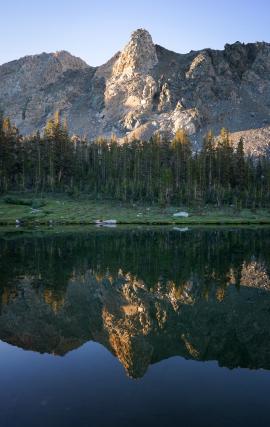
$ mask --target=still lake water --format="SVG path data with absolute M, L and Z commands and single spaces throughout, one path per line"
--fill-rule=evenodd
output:
M 209 427 L 270 426 L 270 228 L 208 228 L 176 229 L 159 227 L 128 229 L 118 227 L 114 229 L 96 228 L 50 235 L 6 232 L 0 232 L 0 427 L 158 426 Z

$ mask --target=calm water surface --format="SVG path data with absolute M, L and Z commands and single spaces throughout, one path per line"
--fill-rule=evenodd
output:
M 142 228 L 133 229 L 92 229 L 48 235 L 23 232 L 0 232 L 0 427 L 158 426 L 209 427 L 270 426 L 270 228 L 225 229 L 219 228 L 197 229 Z

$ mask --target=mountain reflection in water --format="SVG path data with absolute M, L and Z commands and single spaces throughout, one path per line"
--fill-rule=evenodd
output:
M 138 378 L 144 375 L 149 365 L 176 355 L 195 360 L 217 360 L 220 366 L 270 369 L 270 229 L 196 229 L 183 233 L 173 230 L 149 228 L 130 230 L 92 230 L 85 233 L 52 235 L 48 237 L 15 237 L 8 233 L 0 235 L 0 339 L 12 345 L 42 353 L 49 353 L 62 356 L 90 340 L 100 343 L 119 359 L 130 377 Z

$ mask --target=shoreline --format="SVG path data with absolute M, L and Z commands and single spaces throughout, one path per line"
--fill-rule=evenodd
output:
M 124 225 L 148 225 L 172 226 L 183 225 L 181 226 L 194 225 L 270 225 L 270 209 L 235 209 L 233 206 L 220 208 L 209 206 L 198 207 L 176 206 L 163 207 L 155 205 L 130 204 L 113 201 L 96 201 L 88 199 L 76 199 L 63 195 L 48 195 L 41 199 L 33 198 L 33 195 L 17 194 L 12 196 L 0 197 L 0 227 L 13 226 L 23 227 L 34 226 L 84 226 L 97 225 L 101 227 L 107 226 Z M 176 214 L 184 214 L 188 216 L 175 217 Z M 113 224 L 103 224 L 104 221 L 112 221 Z M 98 220 L 102 223 L 97 224 Z
M 113 225 L 101 224 L 96 224 L 95 222 L 79 221 L 73 221 L 73 222 L 57 220 L 53 222 L 36 220 L 34 221 L 23 221 L 19 223 L 14 222 L 10 220 L 4 221 L 0 221 L 0 227 L 13 226 L 23 227 L 34 226 L 64 226 L 68 227 L 73 226 L 85 226 L 108 227 L 112 228 L 118 226 L 122 225 L 151 226 L 166 226 L 189 225 L 189 226 L 196 225 L 236 225 L 270 225 L 270 219 L 261 219 L 247 220 L 239 218 L 240 219 L 233 219 L 229 218 L 220 220 L 213 220 L 210 218 L 206 218 L 198 221 L 197 219 L 191 220 L 174 222 L 168 221 L 144 221 L 140 222 L 132 221 L 120 221 Z

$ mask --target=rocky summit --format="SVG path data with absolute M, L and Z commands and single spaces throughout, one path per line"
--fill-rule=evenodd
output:
M 237 42 L 231 45 L 226 44 L 224 50 L 205 49 L 184 54 L 176 53 L 154 44 L 149 33 L 143 29 L 139 29 L 133 33 L 127 46 L 101 67 L 91 67 L 82 60 L 64 51 L 25 57 L 0 66 L 0 107 L 15 123 L 23 134 L 28 134 L 38 129 L 42 130 L 47 120 L 58 110 L 66 118 L 71 132 L 89 138 L 114 134 L 123 141 L 134 138 L 147 139 L 157 132 L 171 136 L 180 128 L 184 128 L 191 137 L 194 142 L 200 142 L 207 130 L 212 129 L 217 134 L 223 126 L 238 136 L 243 134 L 247 142 L 251 139 L 250 149 L 260 149 L 270 132 L 270 44 L 263 42 L 244 44 Z

